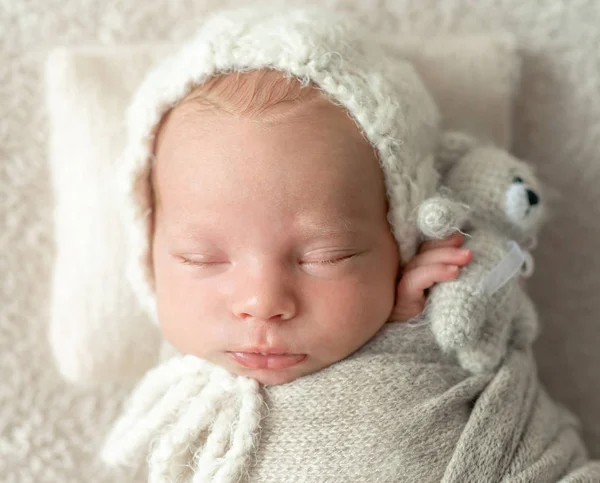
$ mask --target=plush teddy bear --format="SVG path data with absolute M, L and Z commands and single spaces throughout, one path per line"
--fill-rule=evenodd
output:
M 439 345 L 444 351 L 455 354 L 462 367 L 473 373 L 492 372 L 500 363 L 510 345 L 524 349 L 530 346 L 538 335 L 538 322 L 535 307 L 520 283 L 521 277 L 529 277 L 533 271 L 533 259 L 528 251 L 536 247 L 538 231 L 546 218 L 546 210 L 542 202 L 542 187 L 532 167 L 503 150 L 493 146 L 481 144 L 468 135 L 449 131 L 442 136 L 437 161 L 442 178 L 439 195 L 424 202 L 418 211 L 418 224 L 424 238 L 441 239 L 458 230 L 466 235 L 464 247 L 473 250 L 473 260 L 455 280 L 437 284 L 430 290 L 424 316 L 430 324 Z

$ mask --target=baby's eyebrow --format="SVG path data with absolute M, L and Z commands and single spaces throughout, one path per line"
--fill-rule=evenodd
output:
M 312 238 L 322 238 L 343 235 L 354 235 L 363 232 L 363 224 L 356 221 L 357 220 L 346 218 L 340 218 L 333 222 L 324 223 L 304 222 L 298 223 L 298 231 Z
M 186 224 L 176 224 L 169 226 L 166 232 L 169 238 L 190 241 L 207 240 L 210 236 L 211 230 L 205 228 L 201 228 L 197 225 L 184 223 Z

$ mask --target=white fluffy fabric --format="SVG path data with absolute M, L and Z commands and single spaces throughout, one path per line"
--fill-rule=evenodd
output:
M 148 372 L 137 387 L 134 395 L 127 402 L 125 411 L 112 429 L 102 451 L 102 458 L 110 466 L 148 464 L 148 482 L 155 483 L 177 481 L 210 482 L 221 482 L 240 481 L 252 463 L 252 456 L 259 444 L 261 419 L 264 409 L 258 383 L 252 379 L 237 376 L 207 361 L 191 356 L 175 356 L 164 364 Z M 153 441 L 149 454 L 148 441 Z
M 142 3 L 131 0 L 72 0 L 30 3 L 1 0 L 0 62 L 0 104 L 4 110 L 0 123 L 0 371 L 0 479 L 4 482 L 112 482 L 116 481 L 95 464 L 99 443 L 116 414 L 126 388 L 103 386 L 93 390 L 79 390 L 65 384 L 53 364 L 46 334 L 49 317 L 50 274 L 55 250 L 52 235 L 52 200 L 47 157 L 47 125 L 43 97 L 42 66 L 50 49 L 62 45 L 99 43 L 108 44 L 174 41 L 189 37 L 214 3 L 207 0 L 160 0 Z M 599 290 L 600 260 L 596 254 L 600 241 L 600 167 L 598 160 L 600 109 L 597 86 L 600 81 L 600 4 L 586 0 L 560 0 L 523 2 L 516 0 L 443 0 L 399 0 L 377 3 L 337 0 L 326 3 L 355 11 L 369 24 L 393 35 L 510 32 L 515 34 L 524 63 L 513 132 L 515 153 L 535 163 L 546 180 L 566 195 L 552 211 L 556 216 L 547 228 L 536 251 L 537 270 L 529 285 L 545 324 L 537 351 L 541 375 L 551 394 L 573 409 L 582 419 L 584 435 L 593 456 L 600 457 L 600 394 L 597 369 L 600 365 Z M 229 0 L 222 5 L 248 3 Z
M 126 239 L 120 217 L 121 208 L 114 180 L 124 142 L 123 123 L 123 109 L 148 68 L 148 64 L 157 59 L 163 49 L 141 46 L 106 57 L 101 49 L 87 49 L 84 55 L 73 55 L 63 48 L 53 52 L 48 62 L 46 87 L 50 126 L 49 146 L 55 208 L 54 221 L 56 252 L 52 275 L 50 341 L 59 370 L 66 379 L 73 382 L 133 381 L 155 363 L 160 341 L 159 330 L 149 322 L 124 274 L 128 256 L 124 246 Z

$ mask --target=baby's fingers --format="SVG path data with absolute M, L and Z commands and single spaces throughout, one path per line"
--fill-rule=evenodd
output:
M 461 246 L 464 242 L 464 236 L 461 232 L 456 232 L 446 238 L 439 240 L 429 240 L 423 241 L 420 245 L 418 249 L 418 253 L 422 253 L 432 249 L 435 249 L 445 247 L 457 247 Z
M 431 249 L 425 252 L 415 255 L 404 268 L 404 272 L 412 271 L 418 267 L 426 265 L 441 264 L 463 266 L 469 264 L 472 260 L 473 252 L 467 249 L 451 248 L 441 248 Z
M 405 273 L 398 284 L 398 300 L 422 300 L 425 296 L 424 292 L 436 283 L 454 279 L 460 272 L 459 267 L 454 265 L 440 264 L 435 264 L 418 267 Z

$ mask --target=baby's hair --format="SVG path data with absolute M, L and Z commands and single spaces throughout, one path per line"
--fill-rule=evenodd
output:
M 299 80 L 280 71 L 269 69 L 263 69 L 251 71 L 221 74 L 211 78 L 206 82 L 196 87 L 183 99 L 179 105 L 193 103 L 204 108 L 213 108 L 232 115 L 245 116 L 263 121 L 279 120 L 281 111 L 286 112 L 299 104 L 319 98 L 320 90 L 313 84 L 304 84 Z M 273 110 L 278 107 L 282 107 L 275 114 Z

